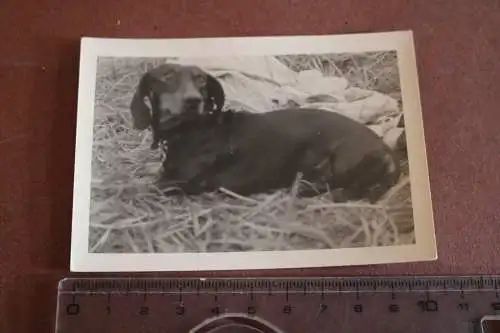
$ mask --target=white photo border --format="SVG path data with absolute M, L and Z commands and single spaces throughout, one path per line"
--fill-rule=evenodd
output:
M 313 36 L 246 37 L 179 39 L 116 39 L 83 37 L 81 41 L 75 158 L 70 271 L 76 272 L 193 271 L 245 270 L 325 267 L 429 261 L 437 259 L 437 250 L 422 116 L 416 58 L 412 31 L 393 31 L 391 32 Z M 416 241 L 413 245 L 316 250 L 207 253 L 89 253 L 89 226 L 91 187 L 91 170 L 97 61 L 99 57 L 191 57 L 254 56 L 273 55 L 389 51 L 396 50 L 397 54 L 403 103 L 411 186 L 415 234 Z

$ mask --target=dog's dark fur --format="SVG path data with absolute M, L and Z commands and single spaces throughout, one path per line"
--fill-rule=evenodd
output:
M 161 134 L 168 141 L 168 153 L 164 165 L 164 176 L 167 184 L 179 187 L 185 194 L 197 194 L 214 191 L 221 187 L 243 195 L 270 191 L 291 186 L 295 180 L 298 172 L 303 173 L 303 179 L 314 184 L 319 192 L 342 188 L 341 198 L 345 200 L 366 198 L 373 202 L 379 199 L 399 178 L 399 168 L 391 151 L 377 135 L 369 129 L 341 115 L 327 111 L 295 108 L 279 110 L 260 114 L 225 112 L 219 116 L 206 115 L 180 121 L 178 127 Z M 301 195 L 310 195 L 318 192 L 312 191 L 301 191 Z
M 184 113 L 195 113 L 199 114 L 206 113 L 220 112 L 225 102 L 225 97 L 223 89 L 219 82 L 212 76 L 195 66 L 184 66 L 176 64 L 163 64 L 145 73 L 140 80 L 130 106 L 133 118 L 133 124 L 136 129 L 143 130 L 151 126 L 153 137 L 152 149 L 156 149 L 161 139 L 158 135 L 159 131 L 164 130 L 170 126 L 170 120 Z M 176 101 L 168 105 L 162 105 L 163 100 Z M 195 101 L 194 105 L 189 106 L 187 101 Z M 145 102 L 145 98 L 150 103 L 151 110 Z
M 397 182 L 400 174 L 399 164 L 390 148 L 371 130 L 362 124 L 337 113 L 315 109 L 290 108 L 259 114 L 229 111 L 223 112 L 183 113 L 172 116 L 167 126 L 155 129 L 157 138 L 167 141 L 168 151 L 163 166 L 163 182 L 165 186 L 176 187 L 186 194 L 198 194 L 215 191 L 221 187 L 242 195 L 266 192 L 291 186 L 300 171 L 304 180 L 311 183 L 316 190 L 302 191 L 300 195 L 310 195 L 331 190 L 341 189 L 341 200 L 367 199 L 374 203 L 391 187 Z

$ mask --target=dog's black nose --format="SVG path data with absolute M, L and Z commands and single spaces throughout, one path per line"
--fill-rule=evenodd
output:
M 196 110 L 202 101 L 201 98 L 195 97 L 190 97 L 185 99 L 185 103 L 186 109 L 191 110 Z

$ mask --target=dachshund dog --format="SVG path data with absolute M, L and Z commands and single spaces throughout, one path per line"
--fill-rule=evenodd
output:
M 131 102 L 130 107 L 133 118 L 133 125 L 136 129 L 143 130 L 151 126 L 153 137 L 152 149 L 156 149 L 161 139 L 158 135 L 159 131 L 165 131 L 180 114 L 197 114 L 219 112 L 224 104 L 225 98 L 223 89 L 219 82 L 212 76 L 195 66 L 184 66 L 176 64 L 164 64 L 154 68 L 143 75 L 140 80 Z M 149 102 L 150 108 L 145 102 Z
M 372 130 L 357 122 L 337 113 L 316 109 L 291 108 L 272 111 L 260 114 L 227 111 L 217 115 L 209 114 L 184 118 L 178 126 L 160 134 L 168 140 L 168 153 L 163 165 L 164 185 L 179 188 L 184 194 L 193 195 L 215 191 L 221 187 L 242 195 L 267 192 L 292 186 L 299 172 L 303 179 L 314 186 L 309 190 L 302 190 L 299 195 L 306 196 L 340 189 L 339 201 L 367 199 L 373 203 L 379 200 L 387 190 L 398 181 L 400 173 L 399 164 L 390 148 Z
M 145 74 L 141 79 L 131 104 L 134 126 L 139 129 L 152 128 L 154 140 L 152 148 L 156 148 L 159 141 L 168 143 L 161 178 L 162 187 L 176 188 L 185 194 L 192 195 L 215 191 L 222 188 L 244 195 L 267 192 L 292 186 L 300 172 L 303 180 L 312 185 L 310 190 L 302 190 L 300 195 L 307 196 L 334 190 L 341 193 L 337 201 L 367 199 L 371 202 L 377 202 L 399 179 L 400 167 L 394 153 L 371 129 L 343 115 L 329 111 L 294 107 L 257 114 L 245 112 L 222 111 L 225 99 L 224 91 L 216 79 L 196 67 L 166 64 L 158 67 Z M 151 114 L 144 101 L 145 97 L 149 99 L 151 106 Z M 166 191 L 167 195 L 175 192 Z

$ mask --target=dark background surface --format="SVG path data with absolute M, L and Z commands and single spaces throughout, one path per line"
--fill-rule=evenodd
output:
M 2 43 L 0 54 L 0 275 L 0 332 L 51 332 L 53 328 L 57 280 L 68 275 L 79 52 L 80 36 L 103 37 L 193 37 L 326 34 L 412 29 L 415 37 L 439 254 L 437 262 L 327 269 L 237 272 L 219 272 L 216 276 L 322 275 L 491 274 L 500 272 L 498 203 L 500 184 L 500 143 L 498 131 L 500 116 L 500 2 L 496 0 L 460 1 L 361 0 L 347 1 L 294 0 L 242 1 L 226 0 L 78 1 L 44 0 L 22 2 L 11 0 L 2 0 L 0 4 L 0 36 Z M 185 276 L 213 275 L 199 272 Z

